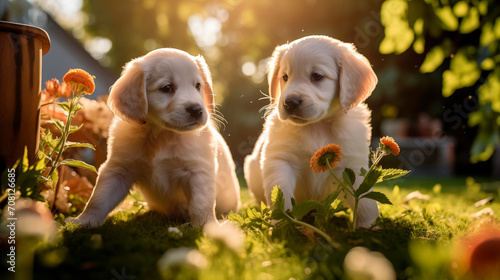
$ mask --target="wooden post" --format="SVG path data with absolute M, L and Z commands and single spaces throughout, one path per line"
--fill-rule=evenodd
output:
M 8 22 L 0 21 L 0 172 L 10 167 L 23 155 L 25 145 L 27 147 L 30 164 L 35 163 L 39 141 L 41 74 L 41 57 L 50 50 L 50 40 L 47 33 L 42 29 L 32 26 Z

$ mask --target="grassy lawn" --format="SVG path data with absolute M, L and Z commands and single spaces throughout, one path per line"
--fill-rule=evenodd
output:
M 221 236 L 207 235 L 200 229 L 192 228 L 189 224 L 171 220 L 146 210 L 137 195 L 131 196 L 108 218 L 103 226 L 95 229 L 89 229 L 68 225 L 60 229 L 60 237 L 56 241 L 38 243 L 34 260 L 34 279 L 162 279 L 314 279 L 384 279 L 387 269 L 395 271 L 398 279 L 464 279 L 462 256 L 467 255 L 464 238 L 473 236 L 485 225 L 491 222 L 499 223 L 495 215 L 474 216 L 479 211 L 489 207 L 494 213 L 499 213 L 498 191 L 500 182 L 468 178 L 441 179 L 437 178 L 408 178 L 378 184 L 376 189 L 386 194 L 394 205 L 380 205 L 381 215 L 374 228 L 349 232 L 349 211 L 336 213 L 327 224 L 320 225 L 323 230 L 341 245 L 335 248 L 305 228 L 294 226 L 280 226 L 270 219 L 268 213 L 255 206 L 247 189 L 242 189 L 243 206 L 239 213 L 229 217 L 243 232 L 244 244 L 240 247 L 231 246 L 231 232 L 225 232 Z M 430 197 L 426 199 L 417 198 L 406 201 L 405 196 L 417 190 Z M 168 264 L 157 265 L 166 251 L 171 252 Z M 474 203 L 491 196 L 495 197 L 493 201 L 476 207 Z M 363 247 L 368 249 L 354 250 L 348 255 L 356 262 L 347 261 L 346 256 L 353 247 Z M 375 278 L 361 278 L 360 270 L 375 275 Z M 309 213 L 301 220 L 312 223 L 314 213 Z

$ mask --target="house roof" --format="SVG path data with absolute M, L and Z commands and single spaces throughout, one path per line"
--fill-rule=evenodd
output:
M 65 73 L 70 69 L 75 68 L 79 68 L 83 69 L 96 77 L 95 82 L 96 88 L 94 93 L 89 97 L 94 99 L 103 94 L 108 94 L 111 86 L 116 80 L 119 77 L 109 69 L 103 66 L 84 49 L 80 42 L 58 24 L 54 18 L 36 6 L 30 5 L 23 17 L 15 19 L 9 19 L 13 22 L 16 22 L 33 25 L 44 29 L 48 34 L 50 38 L 50 49 L 42 58 L 42 88 L 44 88 L 45 81 L 55 78 L 61 80 Z

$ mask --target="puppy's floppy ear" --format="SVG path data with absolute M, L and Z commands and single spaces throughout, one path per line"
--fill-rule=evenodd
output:
M 207 107 L 210 113 L 213 113 L 215 109 L 215 102 L 213 90 L 212 83 L 211 73 L 207 64 L 203 56 L 199 55 L 195 58 L 195 60 L 199 69 L 200 69 L 203 81 L 202 86 L 204 100 Z
M 279 73 L 280 67 L 279 67 L 281 59 L 283 55 L 288 49 L 288 44 L 284 44 L 275 48 L 271 58 L 267 65 L 268 69 L 269 94 L 271 98 L 271 103 L 277 103 L 278 101 L 281 89 L 280 88 L 280 77 L 278 77 Z
M 138 59 L 128 62 L 123 71 L 121 76 L 114 84 L 111 88 L 110 94 L 107 103 L 110 108 L 116 116 L 128 122 L 141 125 L 146 123 L 148 108 L 146 93 L 146 80 L 147 78 Z
M 339 79 L 340 91 L 339 95 L 340 97 L 340 106 L 345 112 L 351 109 L 367 98 L 373 91 L 378 81 L 376 75 L 372 69 L 370 64 L 366 57 L 357 52 L 355 48 L 352 44 L 341 43 L 340 46 L 343 49 L 339 67 L 340 69 Z

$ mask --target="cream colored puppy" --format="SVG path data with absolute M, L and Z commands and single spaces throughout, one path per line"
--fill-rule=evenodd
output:
M 252 193 L 260 204 L 261 200 L 270 205 L 273 186 L 279 185 L 285 197 L 285 208 L 290 209 L 292 196 L 298 201 L 310 199 L 320 200 L 338 188 L 329 172 L 315 174 L 309 166 L 310 159 L 315 152 L 325 145 L 333 143 L 340 145 L 345 155 L 334 171 L 340 179 L 345 167 L 353 169 L 357 175 L 355 189 L 359 186 L 363 178 L 359 175 L 360 168 L 368 169 L 369 145 L 371 138 L 370 111 L 363 102 L 372 92 L 377 82 L 377 78 L 367 59 L 356 51 L 354 46 L 325 36 L 308 36 L 276 48 L 268 65 L 269 91 L 273 105 L 267 115 L 263 130 L 251 155 L 247 156 L 244 167 L 246 181 Z M 360 199 L 357 227 L 369 227 L 379 215 L 378 207 L 375 201 L 370 199 Z M 348 194 L 348 205 L 354 207 L 354 199 Z
M 132 186 L 136 186 L 140 190 L 148 204 L 149 209 L 172 217 L 189 217 L 194 226 L 200 226 L 209 221 L 216 221 L 216 214 L 228 214 L 231 210 L 237 211 L 240 205 L 240 193 L 233 160 L 225 142 L 209 118 L 214 110 L 214 99 L 212 89 L 211 75 L 205 61 L 201 56 L 193 57 L 185 52 L 174 49 L 159 49 L 133 60 L 126 65 L 121 76 L 111 88 L 108 104 L 116 116 L 110 128 L 107 160 L 100 169 L 95 189 L 82 214 L 71 221 L 94 227 L 102 224 L 107 215 L 125 198 Z

